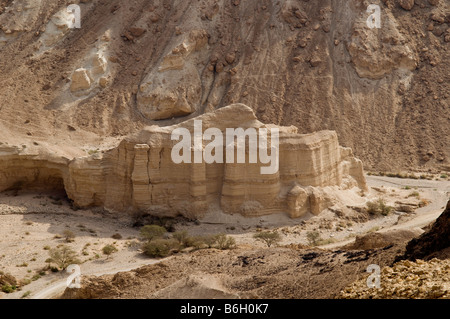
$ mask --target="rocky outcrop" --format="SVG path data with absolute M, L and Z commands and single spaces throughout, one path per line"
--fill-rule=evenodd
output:
M 406 247 L 406 251 L 403 258 L 411 260 L 422 259 L 430 259 L 436 253 L 450 247 L 450 201 L 448 201 L 446 208 L 430 229 L 419 237 L 411 240 Z
M 25 189 L 50 190 L 59 190 L 64 189 L 64 180 L 68 179 L 68 171 L 69 159 L 36 152 L 25 152 L 21 149 L 13 146 L 0 145 L 0 191 Z
M 131 210 L 151 213 L 156 215 L 198 217 L 204 215 L 210 207 L 219 203 L 222 210 L 228 213 L 239 213 L 245 216 L 255 216 L 285 211 L 293 218 L 302 216 L 309 211 L 316 215 L 331 204 L 331 200 L 322 187 L 329 186 L 358 187 L 366 189 L 361 162 L 353 157 L 350 149 L 339 147 L 336 133 L 332 131 L 324 131 L 311 134 L 298 134 L 295 127 L 279 127 L 279 170 L 274 174 L 261 175 L 261 167 L 268 166 L 259 162 L 251 165 L 248 161 L 244 163 L 174 163 L 170 153 L 176 142 L 171 139 L 171 133 L 178 128 L 184 128 L 194 133 L 194 121 L 201 119 L 203 132 L 209 128 L 216 128 L 223 132 L 228 128 L 269 128 L 275 126 L 265 125 L 257 120 L 252 110 L 241 104 L 235 104 L 173 126 L 165 127 L 150 126 L 138 134 L 125 139 L 117 148 L 107 152 L 102 156 L 76 159 L 69 165 L 69 178 L 66 182 L 66 189 L 69 196 L 79 206 L 101 205 L 114 210 Z
M 98 153 L 88 157 L 79 157 L 72 160 L 62 159 L 58 160 L 40 155 L 22 154 L 17 149 L 0 157 L 0 192 L 20 181 L 23 185 L 50 184 L 49 179 L 58 180 L 74 204 L 82 207 L 93 206 L 102 206 L 110 210 L 148 213 L 159 216 L 182 216 L 197 218 L 206 214 L 208 210 L 218 206 L 226 213 L 237 213 L 246 216 L 256 216 L 286 211 L 293 219 L 309 212 L 316 215 L 334 203 L 326 187 L 359 188 L 367 190 L 361 161 L 353 157 L 351 149 L 340 147 L 335 131 L 324 131 L 308 134 L 298 134 L 296 127 L 280 127 L 261 123 L 250 108 L 242 104 L 234 104 L 176 125 L 163 127 L 151 126 L 134 135 L 124 139 L 119 146 L 102 154 Z M 255 163 L 250 162 L 250 146 L 246 144 L 244 164 L 233 161 L 215 162 L 208 165 L 204 160 L 193 163 L 175 163 L 171 152 L 178 142 L 172 139 L 172 132 L 176 129 L 185 129 L 191 133 L 195 133 L 195 126 L 200 120 L 202 124 L 201 134 L 212 127 L 225 134 L 227 128 L 266 130 L 278 129 L 279 135 L 279 145 L 276 149 L 270 133 L 267 137 L 273 152 L 279 155 L 274 162 L 263 161 L 260 156 Z M 277 170 L 262 175 L 263 169 L 275 163 Z M 233 146 L 236 155 L 240 145 L 237 139 Z M 209 143 L 203 141 L 199 149 L 205 150 Z M 220 147 L 225 157 L 227 150 L 224 142 Z M 196 149 L 192 148 L 191 153 L 195 155 Z M 254 150 L 262 152 L 260 147 Z
M 367 278 L 361 279 L 345 289 L 341 293 L 341 298 L 350 299 L 446 299 L 450 298 L 450 287 L 448 283 L 450 279 L 450 260 L 443 260 L 433 259 L 427 262 L 420 260 L 414 262 L 407 260 L 401 261 L 397 263 L 392 267 L 384 267 L 381 272 L 380 280 L 381 284 L 380 289 L 368 288 L 367 282 Z

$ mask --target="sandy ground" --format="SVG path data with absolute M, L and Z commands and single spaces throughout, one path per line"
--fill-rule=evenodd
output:
M 58 194 L 34 193 L 3 193 L 0 197 L 0 248 L 0 271 L 11 274 L 19 280 L 30 280 L 32 282 L 9 294 L 0 293 L 0 298 L 21 298 L 25 292 L 29 292 L 28 298 L 51 298 L 62 292 L 66 286 L 66 281 L 69 274 L 65 272 L 39 274 L 46 265 L 45 260 L 49 257 L 48 249 L 64 244 L 69 246 L 79 254 L 82 275 L 102 275 L 131 270 L 140 266 L 157 262 L 157 260 L 146 258 L 139 251 L 139 230 L 132 227 L 132 220 L 125 216 L 119 218 L 100 209 L 82 210 L 73 211 L 68 202 Z M 187 229 L 191 234 L 224 233 L 232 235 L 239 246 L 261 248 L 265 245 L 252 239 L 254 232 L 263 229 L 275 229 L 283 235 L 280 245 L 295 244 L 308 244 L 306 237 L 308 231 L 317 230 L 326 244 L 321 248 L 335 248 L 353 241 L 355 236 L 374 231 L 381 231 L 393 229 L 410 229 L 427 225 L 438 217 L 448 199 L 450 190 L 450 182 L 442 180 L 415 180 L 368 176 L 367 180 L 371 191 L 363 197 L 356 196 L 354 190 L 344 191 L 336 196 L 346 197 L 348 206 L 364 206 L 366 201 L 382 197 L 391 206 L 400 203 L 416 204 L 424 198 L 430 203 L 410 214 L 395 212 L 387 216 L 360 222 L 343 207 L 335 208 L 344 212 L 344 218 L 336 218 L 336 213 L 332 210 L 327 210 L 318 216 L 309 215 L 294 220 L 283 214 L 251 218 L 244 218 L 238 215 L 231 216 L 217 213 L 208 215 L 199 223 L 178 224 L 176 230 Z M 119 250 L 109 257 L 104 255 L 101 250 L 107 244 L 114 244 Z M 68 244 L 64 238 L 58 238 L 66 229 L 75 233 L 75 240 Z M 122 239 L 113 239 L 112 234 L 121 234 Z M 414 192 L 418 192 L 419 196 L 410 196 Z

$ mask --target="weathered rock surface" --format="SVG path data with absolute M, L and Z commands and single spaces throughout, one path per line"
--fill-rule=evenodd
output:
M 423 230 L 419 229 L 405 230 L 395 230 L 384 232 L 375 232 L 364 235 L 358 236 L 355 238 L 355 242 L 351 244 L 346 246 L 347 249 L 355 249 L 366 250 L 370 249 L 383 248 L 395 244 L 404 244 L 413 238 L 422 234 Z
M 156 215 L 172 216 L 181 215 L 194 218 L 202 217 L 211 206 L 219 204 L 223 211 L 229 213 L 239 213 L 245 216 L 255 216 L 279 212 L 287 212 L 294 218 L 304 215 L 308 211 L 316 215 L 333 203 L 324 186 L 359 187 L 365 191 L 366 187 L 361 161 L 353 157 L 350 149 L 339 146 L 336 132 L 325 131 L 309 134 L 298 134 L 296 127 L 279 127 L 261 123 L 250 108 L 241 104 L 235 104 L 173 126 L 164 127 L 152 126 L 123 140 L 118 147 L 104 153 L 86 157 L 76 158 L 70 161 L 41 160 L 39 156 L 21 155 L 18 151 L 0 158 L 1 191 L 7 189 L 19 181 L 27 186 L 55 179 L 63 183 L 68 196 L 79 206 L 103 206 L 110 210 L 150 213 Z M 175 164 L 171 156 L 172 147 L 179 142 L 171 139 L 172 131 L 177 128 L 185 128 L 193 133 L 195 120 L 201 120 L 203 131 L 209 128 L 216 128 L 223 132 L 228 128 L 279 129 L 279 170 L 272 174 L 261 174 L 261 168 L 270 165 L 259 162 L 252 164 L 247 160 L 243 163 L 185 163 Z
M 136 135 L 126 139 L 115 149 L 108 152 L 101 158 L 76 158 L 70 165 L 69 179 L 66 184 L 67 194 L 80 206 L 101 205 L 113 210 L 125 210 L 129 208 L 158 215 L 181 215 L 189 217 L 203 216 L 211 205 L 218 203 L 225 212 L 253 216 L 286 211 L 293 217 L 298 217 L 309 211 L 317 215 L 330 204 L 330 200 L 320 187 L 345 185 L 349 187 L 356 186 L 366 189 L 361 162 L 353 157 L 350 150 L 339 146 L 336 133 L 331 131 L 324 131 L 311 134 L 298 134 L 295 127 L 280 127 L 279 148 L 279 171 L 274 174 L 261 175 L 260 170 L 262 164 L 237 163 L 189 164 L 185 163 L 175 164 L 171 157 L 171 151 L 176 142 L 171 140 L 171 132 L 177 128 L 187 128 L 192 134 L 194 127 L 194 118 L 178 125 L 167 127 L 148 127 Z M 228 128 L 261 128 L 272 127 L 258 121 L 251 109 L 241 104 L 235 104 L 201 116 L 195 119 L 202 120 L 203 129 L 216 128 L 223 132 Z
M 164 119 L 191 114 L 201 105 L 202 85 L 199 72 L 196 66 L 199 62 L 198 58 L 199 54 L 198 52 L 204 48 L 208 41 L 208 33 L 204 30 L 192 30 L 189 34 L 166 55 L 162 59 L 159 66 L 149 72 L 140 85 L 140 90 L 137 96 L 138 102 L 138 108 L 142 114 L 150 119 L 155 120 Z
M 360 280 L 343 290 L 340 298 L 353 299 L 445 299 L 450 298 L 450 260 L 443 260 L 433 259 L 427 262 L 420 260 L 414 262 L 407 260 L 401 261 L 397 263 L 392 267 L 384 267 L 381 272 L 380 282 L 381 284 L 380 289 L 374 288 L 368 288 L 366 278 Z
M 444 211 L 432 226 L 430 230 L 426 232 L 419 237 L 411 240 L 406 247 L 406 251 L 403 258 L 412 260 L 421 259 L 428 259 L 438 252 L 450 247 L 450 201 L 449 201 Z
M 90 88 L 91 86 L 91 79 L 89 71 L 83 68 L 82 68 L 75 70 L 75 71 L 72 76 L 72 80 L 70 88 L 71 92 L 76 92 L 82 90 L 86 90 Z

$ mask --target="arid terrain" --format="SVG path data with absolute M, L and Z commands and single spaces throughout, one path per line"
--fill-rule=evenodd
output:
M 450 2 L 446 0 L 254 0 L 109 0 L 0 0 L 0 298 L 450 298 L 448 208 L 450 185 Z M 202 121 L 201 134 L 211 129 L 223 135 L 228 128 L 270 131 L 271 153 L 276 140 L 276 172 L 261 174 L 262 162 L 175 163 L 173 131 L 180 129 L 195 134 L 196 122 Z M 157 239 L 166 244 L 183 232 L 194 238 L 217 238 L 214 244 L 180 244 L 163 258 L 151 258 L 146 251 L 141 226 L 160 223 L 167 231 Z M 49 254 L 65 247 L 72 249 L 81 272 L 81 288 L 67 288 L 69 273 L 59 268 Z M 378 265 L 381 270 L 381 288 L 367 288 L 368 265 Z M 369 5 L 380 6 L 380 28 L 368 27 Z M 270 232 L 280 237 L 269 246 L 254 236 Z M 222 234 L 235 244 L 221 248 L 216 235 Z M 223 144 L 213 152 L 229 150 Z M 250 145 L 243 158 L 252 156 Z M 80 16 L 70 8 L 79 7 Z M 203 140 L 200 149 L 208 149 Z
M 367 177 L 371 190 L 366 200 L 381 197 L 398 209 L 406 210 L 404 206 L 411 207 L 409 213 L 396 211 L 387 216 L 374 216 L 356 211 L 355 207 L 366 207 L 364 202 L 348 205 L 354 209 L 336 207 L 317 216 L 308 215 L 299 219 L 291 219 L 287 216 L 271 215 L 255 218 L 225 215 L 197 221 L 177 221 L 175 231 L 188 230 L 192 235 L 226 233 L 236 239 L 237 248 L 231 250 L 203 249 L 191 252 L 187 250 L 161 260 L 148 258 L 142 252 L 138 227 L 132 227 L 134 220 L 124 216 L 120 218 L 97 209 L 73 211 L 64 199 L 59 202 L 49 198 L 49 194 L 2 194 L 1 232 L 10 234 L 0 241 L 2 254 L 0 271 L 16 277 L 20 290 L 9 294 L 3 294 L 2 298 L 20 298 L 28 291 L 26 298 L 55 298 L 64 292 L 69 274 L 63 271 L 56 273 L 46 270 L 47 246 L 52 248 L 62 244 L 68 245 L 76 251 L 81 259 L 82 289 L 73 289 L 64 293 L 66 298 L 208 298 L 213 292 L 216 298 L 339 298 L 346 287 L 358 279 L 367 277 L 366 269 L 369 264 L 376 264 L 382 267 L 392 266 L 397 257 L 404 254 L 406 243 L 422 234 L 443 211 L 450 191 L 450 183 L 445 180 L 422 181 L 424 187 L 414 186 L 417 180 L 382 177 Z M 268 249 L 265 244 L 254 239 L 253 234 L 262 230 L 274 230 L 281 234 L 281 242 Z M 318 230 L 322 241 L 316 246 L 308 241 L 306 233 Z M 110 256 L 103 254 L 101 249 L 108 244 L 114 244 L 119 250 Z M 61 234 L 68 229 L 75 233 L 74 242 L 67 243 Z M 449 258 L 445 252 L 432 257 Z M 423 207 L 416 206 L 423 200 L 429 202 Z M 110 238 L 117 233 L 121 235 L 121 239 Z M 346 292 L 346 298 L 356 296 Z

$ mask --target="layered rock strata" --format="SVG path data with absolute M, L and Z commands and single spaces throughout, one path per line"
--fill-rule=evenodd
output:
M 351 149 L 339 146 L 337 135 L 334 131 L 322 131 L 310 134 L 298 134 L 296 127 L 280 127 L 261 123 L 250 108 L 242 104 L 234 104 L 176 125 L 164 127 L 150 126 L 138 133 L 123 140 L 118 147 L 101 154 L 73 159 L 66 165 L 60 164 L 52 176 L 62 178 L 67 195 L 80 207 L 101 206 L 112 210 L 132 212 L 144 212 L 162 216 L 172 216 L 181 215 L 192 218 L 201 217 L 211 209 L 218 206 L 226 213 L 237 213 L 247 216 L 256 216 L 287 211 L 293 219 L 310 212 L 316 215 L 333 203 L 323 187 L 330 186 L 339 186 L 343 188 L 359 187 L 363 190 L 367 189 L 360 160 L 353 157 Z M 228 162 L 207 164 L 204 160 L 200 163 L 175 163 L 172 157 L 172 149 L 179 142 L 172 139 L 172 132 L 178 128 L 184 128 L 194 133 L 194 121 L 201 121 L 203 132 L 209 128 L 215 128 L 222 132 L 229 128 L 279 129 L 279 169 L 272 174 L 261 174 L 261 167 L 268 167 L 259 161 L 250 164 L 248 144 L 246 148 L 246 163 Z M 0 191 L 22 179 L 22 184 L 33 184 L 33 177 L 19 173 L 9 174 L 11 168 L 0 157 L 0 174 L 2 181 Z M 27 158 L 28 163 L 39 163 L 31 158 Z M 49 162 L 47 168 L 57 165 Z M 203 148 L 210 142 L 203 141 Z

